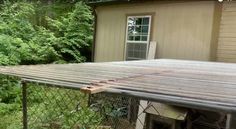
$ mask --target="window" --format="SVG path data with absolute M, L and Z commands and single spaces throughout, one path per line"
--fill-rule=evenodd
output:
M 148 46 L 149 42 L 150 33 L 151 17 L 152 16 L 129 16 L 127 19 L 127 24 L 126 43 L 126 60 L 135 60 L 146 59 L 147 55 Z

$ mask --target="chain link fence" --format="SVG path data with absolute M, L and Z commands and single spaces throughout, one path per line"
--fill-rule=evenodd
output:
M 135 121 L 136 121 L 138 105 L 135 106 L 131 106 L 130 103 L 136 103 L 138 104 L 138 100 L 134 98 L 102 93 L 93 95 L 84 94 L 78 90 L 72 89 L 67 89 L 60 87 L 55 87 L 43 85 L 28 84 L 26 89 L 27 93 L 26 95 L 27 101 L 27 125 L 29 129 L 98 129 L 135 129 Z
M 185 115 L 187 116 L 179 116 L 173 119 L 163 117 L 163 112 L 155 106 L 152 105 L 133 97 L 130 97 L 112 94 L 105 93 L 101 93 L 90 95 L 82 93 L 78 90 L 72 89 L 68 89 L 61 87 L 42 85 L 38 85 L 30 83 L 26 85 L 25 94 L 25 104 L 27 108 L 25 112 L 27 122 L 26 124 L 29 129 L 224 129 L 225 125 L 225 115 L 214 116 L 217 120 L 211 121 L 208 125 L 199 122 L 203 117 L 194 111 L 187 109 L 183 109 L 187 112 L 192 116 Z M 152 113 L 146 113 L 147 108 L 152 108 Z M 216 118 L 220 117 L 220 119 Z

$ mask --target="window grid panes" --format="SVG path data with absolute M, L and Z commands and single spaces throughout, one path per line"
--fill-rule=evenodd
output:
M 144 59 L 146 58 L 146 54 L 147 44 L 139 43 L 128 43 L 127 46 L 127 60 L 131 60 Z
M 133 16 L 129 17 L 128 16 L 127 25 L 127 39 L 126 44 L 127 42 L 126 49 L 126 60 L 133 60 L 146 59 L 148 44 L 149 40 L 150 24 L 151 17 L 149 16 Z
M 149 29 L 150 17 L 129 17 L 128 20 L 128 32 L 127 41 L 146 41 L 146 42 L 148 41 Z

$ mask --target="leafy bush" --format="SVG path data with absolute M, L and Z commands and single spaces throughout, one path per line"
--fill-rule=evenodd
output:
M 86 60 L 85 56 L 87 56 L 80 52 L 85 49 L 89 51 L 92 38 L 92 16 L 90 10 L 84 3 L 80 2 L 76 4 L 72 12 L 66 14 L 59 19 L 54 19 L 47 17 L 48 25 L 50 25 L 49 29 L 44 26 L 35 25 L 33 21 L 37 12 L 38 8 L 37 4 L 28 2 L 13 2 L 5 1 L 0 6 L 0 65 L 20 65 L 37 64 L 54 63 L 77 62 L 81 62 Z M 21 116 L 22 118 L 21 109 L 21 87 L 17 79 L 4 76 L 0 76 L 0 128 L 7 129 L 16 129 L 21 128 Z M 29 108 L 32 108 L 38 109 L 42 103 L 37 96 L 31 100 L 36 104 Z M 85 108 L 81 112 L 82 116 L 75 115 L 72 117 L 78 117 L 82 120 L 83 115 L 94 113 Z M 90 117 L 86 117 L 90 119 L 83 119 L 85 124 L 90 121 L 92 121 Z M 95 119 L 99 120 L 98 115 Z M 31 89 L 29 90 L 33 91 L 36 89 Z M 41 115 L 39 111 L 37 115 Z M 93 124 L 97 124 L 95 120 Z M 41 110 L 44 110 L 43 106 Z
M 52 46 L 54 39 L 53 33 L 47 30 L 42 27 L 31 25 L 30 19 L 34 14 L 35 7 L 31 3 L 21 2 L 12 3 L 10 2 L 6 2 L 0 6 L 0 12 L 0 65 L 11 65 L 26 64 L 47 63 L 51 63 L 59 59 L 59 57 Z M 21 115 L 21 102 L 20 98 L 21 92 L 19 82 L 16 78 L 12 78 L 4 76 L 0 76 L 0 117 L 0 128 L 16 128 L 20 125 Z M 15 122 L 11 121 L 15 120 Z
M 82 50 L 90 48 L 92 40 L 92 15 L 88 6 L 87 6 L 82 2 L 78 2 L 75 6 L 73 11 L 66 14 L 58 19 L 54 19 L 47 17 L 48 23 L 50 26 L 50 30 L 47 29 L 41 26 L 37 26 L 32 24 L 31 20 L 35 13 L 35 7 L 33 4 L 24 2 L 18 2 L 14 3 L 6 2 L 1 6 L 0 17 L 0 45 L 6 46 L 1 48 L 0 59 L 0 64 L 4 65 L 27 64 L 52 63 L 64 61 L 69 62 L 82 62 L 86 60 L 85 55 L 81 55 Z M 9 55 L 11 57 L 8 59 Z
M 21 129 L 22 127 L 22 112 L 18 110 L 14 110 L 16 111 L 11 111 L 11 112 L 5 115 L 1 115 L 0 120 L 1 121 L 0 124 L 0 128 L 3 129 Z M 7 104 L 5 105 L 6 109 L 11 108 L 12 108 L 11 105 Z M 2 103 L 0 106 L 2 109 Z M 2 110 L 1 108 L 0 110 Z
M 34 26 L 29 19 L 33 16 L 35 8 L 32 4 L 23 2 L 19 2 L 15 3 L 6 2 L 6 3 L 2 5 L 0 13 L 0 45 L 6 46 L 1 48 L 0 61 L 1 65 L 5 65 L 28 64 L 51 63 L 59 59 L 60 57 L 54 49 L 52 45 L 56 39 L 53 34 L 53 33 L 40 26 Z M 9 60 L 6 59 L 9 58 Z
M 49 24 L 54 31 L 56 32 L 55 35 L 57 37 L 57 41 L 54 45 L 55 48 L 59 53 L 61 55 L 64 57 L 63 59 L 68 61 L 68 59 L 72 59 L 76 61 L 76 62 L 80 62 L 85 61 L 85 60 L 84 56 L 81 56 L 81 49 L 87 47 L 91 46 L 93 29 L 92 31 L 92 15 L 90 11 L 88 6 L 87 6 L 82 2 L 78 2 L 75 6 L 74 10 L 59 19 L 54 20 L 48 17 Z
M 20 118 L 22 117 L 21 108 L 21 92 L 19 82 L 16 78 L 1 76 L 0 77 L 0 85 L 1 83 L 0 90 L 0 122 L 0 129 L 16 129 L 22 127 L 21 124 L 21 120 Z

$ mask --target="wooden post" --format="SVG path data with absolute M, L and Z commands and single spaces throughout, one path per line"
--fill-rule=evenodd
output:
M 157 43 L 153 41 L 151 42 L 150 43 L 148 54 L 147 59 L 155 59 L 156 51 Z
M 140 100 L 140 104 L 138 113 L 138 117 L 136 123 L 136 128 L 134 129 L 143 129 L 144 127 L 145 120 L 146 118 L 146 113 L 144 111 L 145 109 L 148 105 L 148 101 L 142 100 Z
M 144 124 L 146 120 L 145 121 L 146 117 L 146 113 L 143 112 L 143 111 L 148 105 L 148 101 L 142 100 L 140 100 L 138 115 L 138 117 L 136 121 L 136 129 L 142 129 L 144 128 Z M 148 54 L 147 59 L 155 59 L 156 51 L 156 49 L 157 43 L 153 41 L 151 42 L 150 43 Z

